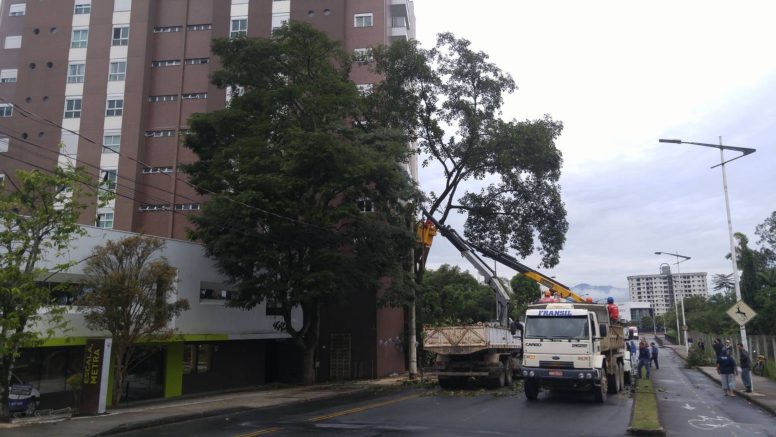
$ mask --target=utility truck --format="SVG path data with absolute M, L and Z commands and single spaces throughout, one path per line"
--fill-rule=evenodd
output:
M 536 400 L 541 389 L 591 391 L 596 402 L 604 402 L 609 394 L 619 393 L 624 385 L 624 361 L 625 347 L 624 326 L 610 319 L 607 305 L 591 303 L 544 303 L 530 305 L 526 312 L 523 343 L 522 375 L 524 379 L 524 391 L 528 400 Z

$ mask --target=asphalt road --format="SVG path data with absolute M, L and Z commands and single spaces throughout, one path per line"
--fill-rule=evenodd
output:
M 659 370 L 652 369 L 653 382 L 656 389 L 661 420 L 669 436 L 776 436 L 776 420 L 772 415 L 741 397 L 724 397 L 721 387 L 699 371 L 692 369 L 685 369 L 683 361 L 669 348 L 661 348 L 659 356 L 661 366 Z
M 253 437 L 262 435 L 285 436 L 299 435 L 338 436 L 422 435 L 429 436 L 514 435 L 530 435 L 623 436 L 628 425 L 632 404 L 629 394 L 610 395 L 605 404 L 595 404 L 590 393 L 554 393 L 542 392 L 538 401 L 529 403 L 519 388 L 495 390 L 466 390 L 451 392 L 436 390 L 405 389 L 363 393 L 344 398 L 260 410 L 185 422 L 121 434 L 122 437 L 135 436 L 208 436 Z

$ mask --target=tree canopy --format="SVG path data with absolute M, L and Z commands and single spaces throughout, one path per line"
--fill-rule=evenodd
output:
M 223 69 L 214 75 L 214 84 L 234 90 L 227 109 L 193 116 L 186 144 L 200 159 L 186 168 L 193 185 L 209 197 L 201 215 L 191 218 L 196 226 L 192 236 L 205 244 L 208 255 L 215 259 L 220 269 L 236 284 L 238 294 L 230 304 L 248 309 L 268 301 L 280 307 L 284 319 L 275 326 L 289 334 L 304 352 L 306 384 L 314 381 L 314 352 L 317 348 L 321 306 L 346 299 L 351 293 L 374 293 L 387 282 L 381 278 L 402 277 L 402 264 L 408 258 L 414 238 L 405 222 L 417 193 L 405 169 L 409 153 L 402 134 L 386 127 L 355 122 L 364 106 L 364 97 L 349 79 L 350 57 L 324 34 L 304 24 L 292 21 L 267 39 L 214 40 L 213 51 L 221 60 Z M 297 306 L 303 308 L 303 325 L 292 324 L 292 309 Z

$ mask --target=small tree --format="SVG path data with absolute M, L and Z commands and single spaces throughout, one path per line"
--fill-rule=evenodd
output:
M 45 334 L 52 335 L 55 330 L 64 327 L 61 311 L 55 308 L 44 311 L 40 310 L 51 305 L 52 300 L 49 288 L 39 286 L 35 279 L 46 274 L 38 265 L 45 258 L 56 260 L 66 251 L 72 239 L 84 232 L 76 223 L 83 206 L 79 201 L 83 195 L 83 184 L 89 181 L 82 169 L 57 169 L 51 172 L 31 171 L 18 171 L 13 179 L 9 177 L 5 187 L 0 184 L 0 420 L 7 420 L 10 414 L 8 408 L 10 373 L 22 347 L 32 347 L 40 342 L 41 332 L 30 329 L 37 324 L 49 327 Z M 54 269 L 63 270 L 73 263 L 69 262 L 58 265 Z
M 94 248 L 84 270 L 87 276 L 87 284 L 93 287 L 93 292 L 87 294 L 79 301 L 89 329 L 109 332 L 113 338 L 112 355 L 114 370 L 113 405 L 117 405 L 122 397 L 122 389 L 128 372 L 146 357 L 137 349 L 138 344 L 163 340 L 172 335 L 173 331 L 169 326 L 169 322 L 190 306 L 185 299 L 175 300 L 175 285 L 177 270 L 163 257 L 158 257 L 156 253 L 163 248 L 165 243 L 161 239 L 139 235 L 116 241 L 109 241 L 105 245 Z

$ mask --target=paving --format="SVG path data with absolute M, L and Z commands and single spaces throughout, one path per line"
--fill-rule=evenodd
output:
M 13 423 L 0 423 L 0 434 L 4 437 L 29 436 L 45 436 L 72 437 L 108 435 L 160 425 L 268 407 L 293 404 L 343 396 L 381 387 L 399 386 L 407 379 L 405 375 L 374 380 L 337 384 L 326 384 L 275 389 L 262 389 L 233 393 L 205 394 L 199 397 L 188 397 L 184 399 L 166 399 L 134 406 L 110 409 L 105 415 L 46 419 L 38 418 L 17 420 Z

